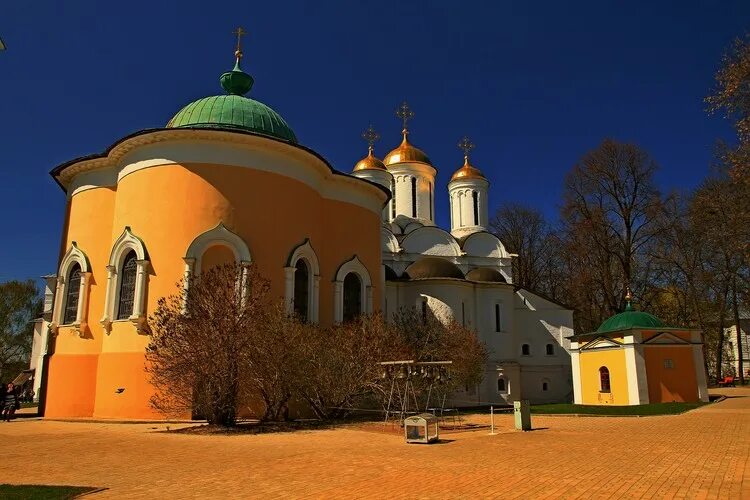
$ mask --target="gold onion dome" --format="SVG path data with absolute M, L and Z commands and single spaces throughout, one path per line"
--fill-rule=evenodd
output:
M 464 137 L 458 144 L 458 147 L 464 151 L 464 163 L 452 176 L 449 182 L 456 180 L 467 179 L 481 179 L 486 180 L 486 179 L 480 170 L 476 168 L 469 163 L 469 153 L 475 146 L 468 137 Z
M 383 163 L 388 166 L 400 163 L 414 162 L 424 163 L 433 166 L 428 156 L 422 151 L 411 144 L 408 140 L 408 130 L 402 130 L 403 138 L 402 143 L 397 148 L 393 150 L 385 156 Z
M 373 155 L 373 148 L 374 147 L 370 146 L 368 155 L 359 161 L 354 167 L 353 171 L 372 170 L 386 170 L 384 163 Z
M 454 172 L 450 180 L 452 181 L 462 179 L 469 179 L 473 178 L 480 179 L 486 179 L 480 170 L 470 165 L 468 161 L 468 157 L 465 157 L 464 165 Z

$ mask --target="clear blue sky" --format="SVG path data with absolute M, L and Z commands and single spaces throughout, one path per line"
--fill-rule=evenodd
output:
M 163 126 L 176 111 L 193 99 L 221 92 L 217 77 L 233 65 L 233 30 L 238 24 L 246 28 L 244 69 L 256 78 L 251 96 L 275 108 L 294 129 L 301 143 L 321 153 L 339 170 L 348 171 L 367 150 L 359 134 L 371 121 L 384 137 L 375 149 L 379 157 L 398 144 L 400 127 L 393 110 L 405 98 L 417 114 L 410 127 L 413 143 L 427 152 L 438 169 L 437 214 L 442 227 L 449 223 L 445 185 L 462 158 L 456 144 L 465 133 L 477 144 L 472 161 L 492 180 L 491 204 L 514 200 L 534 206 L 556 218 L 564 175 L 581 155 L 607 137 L 639 143 L 662 165 L 657 179 L 663 190 L 694 188 L 709 171 L 715 139 L 732 137 L 730 127 L 719 117 L 706 116 L 702 100 L 710 88 L 721 56 L 733 37 L 750 30 L 750 4 L 747 0 L 703 2 L 509 2 L 430 1 L 326 2 L 73 1 L 69 2 L 6 0 L 0 4 L 0 34 L 9 49 L 0 53 L 0 158 L 2 218 L 0 222 L 0 281 L 55 272 L 65 197 L 47 171 L 71 158 L 100 152 L 121 137 L 141 129 Z

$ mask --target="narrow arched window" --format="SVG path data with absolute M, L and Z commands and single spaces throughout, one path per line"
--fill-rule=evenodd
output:
M 360 277 L 355 273 L 350 273 L 345 276 L 343 287 L 343 321 L 346 322 L 354 319 L 362 313 L 362 289 Z
M 549 382 L 545 381 L 543 381 L 542 384 L 542 391 L 548 391 L 549 387 Z
M 497 388 L 498 392 L 506 392 L 506 380 L 505 382 L 504 378 L 498 378 L 497 383 Z
M 391 184 L 391 218 L 395 220 L 396 214 L 396 186 L 395 179 L 392 179 Z
M 135 289 L 137 269 L 136 256 L 135 251 L 130 251 L 126 256 L 123 262 L 120 273 L 119 296 L 118 308 L 116 318 L 119 320 L 128 318 L 132 315 L 135 295 Z
M 74 323 L 77 319 L 78 306 L 80 296 L 81 268 L 79 264 L 75 263 L 70 270 L 67 279 L 67 286 L 65 296 L 65 303 L 63 323 L 68 324 Z
M 479 225 L 478 199 L 478 193 L 475 191 L 472 192 L 473 203 L 474 225 Z
M 413 176 L 411 179 L 412 208 L 412 217 L 417 218 L 417 179 Z
M 308 321 L 309 287 L 309 270 L 307 264 L 303 259 L 299 259 L 295 265 L 294 280 L 294 311 L 300 320 L 306 322 Z
M 530 348 L 529 344 L 523 344 L 522 347 L 522 355 L 527 356 L 531 355 L 530 354 Z
M 431 183 L 428 183 L 429 199 L 429 214 L 431 221 L 433 217 L 432 207 L 433 203 L 432 198 L 432 187 Z
M 546 355 L 552 356 L 553 354 L 554 356 L 554 348 L 553 344 L 546 344 Z
M 608 393 L 611 392 L 610 385 L 610 374 L 608 368 L 604 366 L 599 368 L 600 384 L 600 392 Z

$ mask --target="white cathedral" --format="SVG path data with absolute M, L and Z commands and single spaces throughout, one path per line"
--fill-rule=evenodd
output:
M 447 187 L 450 204 L 451 232 L 436 226 L 434 205 L 436 168 L 425 153 L 410 143 L 407 121 L 413 114 L 405 102 L 396 112 L 404 121 L 401 144 L 380 160 L 374 156 L 373 143 L 379 136 L 370 128 L 362 136 L 370 142 L 369 154 L 355 165 L 352 175 L 377 183 L 389 190 L 391 198 L 382 213 L 381 245 L 385 292 L 381 306 L 387 319 L 402 307 L 426 307 L 438 318 L 450 318 L 475 331 L 490 353 L 485 378 L 479 387 L 465 387 L 461 393 L 454 395 L 454 403 L 460 406 L 510 403 L 524 398 L 536 403 L 572 401 L 573 391 L 568 336 L 573 334 L 572 309 L 512 283 L 511 260 L 516 255 L 508 253 L 500 240 L 488 230 L 489 180 L 469 162 L 469 151 L 474 147 L 466 137 L 458 145 L 464 152 L 464 164 L 453 173 Z

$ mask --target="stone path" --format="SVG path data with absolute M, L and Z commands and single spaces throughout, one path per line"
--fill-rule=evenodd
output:
M 726 401 L 677 416 L 635 418 L 567 417 L 532 417 L 536 431 L 525 433 L 512 431 L 512 417 L 505 415 L 495 417 L 499 435 L 489 436 L 487 430 L 442 434 L 448 442 L 436 445 L 406 445 L 399 435 L 347 428 L 261 435 L 210 436 L 163 433 L 164 424 L 121 424 L 19 420 L 0 424 L 1 457 L 0 482 L 100 486 L 108 489 L 91 498 L 539 498 L 750 498 L 750 388 L 720 390 L 731 397 Z

